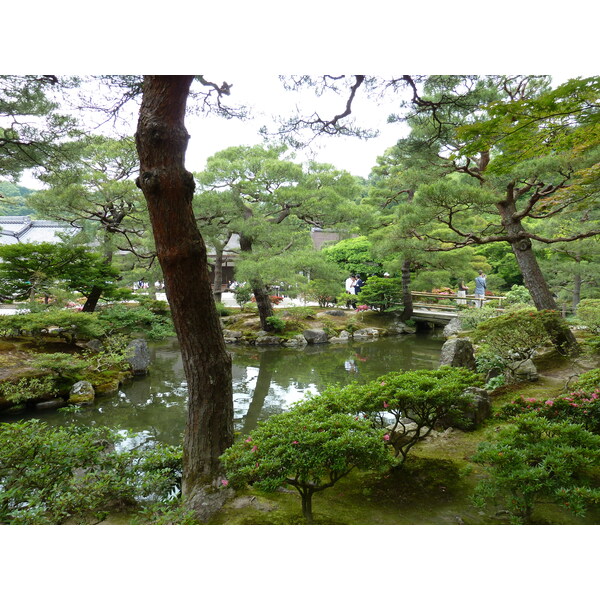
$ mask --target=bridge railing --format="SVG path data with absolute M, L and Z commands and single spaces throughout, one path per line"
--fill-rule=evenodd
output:
M 470 301 L 477 302 L 482 298 L 477 298 L 472 294 L 461 296 L 454 294 L 433 293 L 421 292 L 411 292 L 414 307 L 434 308 L 452 311 L 457 311 L 460 305 L 468 305 Z M 449 300 L 453 300 L 453 304 L 448 304 L 428 303 L 422 300 L 428 298 Z M 507 297 L 503 296 L 485 296 L 483 303 L 490 300 L 498 300 L 498 308 L 501 309 L 502 305 L 502 301 Z

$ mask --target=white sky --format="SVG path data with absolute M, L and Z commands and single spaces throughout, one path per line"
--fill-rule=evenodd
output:
M 226 119 L 213 114 L 191 114 L 186 117 L 186 124 L 190 137 L 186 158 L 186 169 L 195 172 L 203 170 L 208 157 L 231 146 L 263 144 L 267 143 L 259 132 L 260 127 L 265 125 L 273 132 L 276 116 L 291 116 L 297 106 L 304 114 L 319 108 L 321 116 L 329 118 L 344 111 L 347 97 L 343 94 L 317 97 L 311 88 L 297 93 L 285 90 L 277 74 L 254 73 L 250 76 L 234 72 L 230 74 L 207 74 L 206 78 L 220 85 L 224 81 L 232 85 L 231 95 L 225 99 L 225 104 L 233 106 L 243 104 L 251 108 L 251 119 Z M 366 97 L 360 88 L 353 104 L 352 116 L 361 126 L 380 131 L 376 138 L 365 139 L 321 135 L 312 141 L 308 149 L 297 151 L 295 160 L 299 162 L 312 158 L 320 162 L 332 163 L 335 167 L 366 178 L 376 163 L 376 158 L 400 138 L 404 127 L 400 124 L 387 124 L 386 119 L 398 106 L 399 96 L 390 95 L 383 101 L 377 102 Z M 122 134 L 134 135 L 138 115 L 134 112 L 128 122 L 118 128 Z M 37 190 L 41 184 L 30 174 L 25 172 L 21 178 L 21 184 Z M 277 143 L 278 139 L 274 136 L 270 143 Z
M 187 169 L 194 171 L 203 169 L 206 158 L 218 151 L 233 145 L 249 145 L 266 143 L 258 132 L 261 125 L 268 125 L 272 130 L 275 116 L 291 115 L 297 105 L 305 113 L 324 106 L 322 117 L 331 117 L 344 111 L 346 100 L 345 95 L 317 98 L 313 90 L 307 89 L 300 93 L 285 91 L 276 74 L 254 74 L 250 77 L 234 73 L 229 76 L 215 76 L 213 80 L 219 84 L 224 80 L 232 84 L 231 103 L 246 103 L 254 107 L 254 119 L 245 122 L 235 119 L 227 120 L 214 116 L 189 117 L 185 123 L 191 136 L 186 159 Z M 374 100 L 368 100 L 360 90 L 354 101 L 352 114 L 360 125 L 378 130 L 379 136 L 368 140 L 346 137 L 335 137 L 322 135 L 312 141 L 307 151 L 297 153 L 297 161 L 303 161 L 312 153 L 318 162 L 328 162 L 355 175 L 367 177 L 379 156 L 402 136 L 402 124 L 386 124 L 387 117 L 398 106 L 398 98 L 390 97 L 379 106 Z

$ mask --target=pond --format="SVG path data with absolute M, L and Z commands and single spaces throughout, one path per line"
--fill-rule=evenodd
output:
M 233 359 L 234 428 L 246 434 L 260 421 L 287 409 L 293 403 L 301 399 L 306 392 L 319 392 L 329 385 L 366 382 L 390 371 L 437 368 L 444 337 L 431 333 L 385 338 L 373 341 L 307 346 L 303 349 L 242 347 L 228 346 Z M 149 375 L 128 381 L 114 395 L 101 397 L 93 405 L 84 407 L 77 413 L 35 411 L 16 418 L 33 417 L 58 425 L 68 422 L 110 427 L 130 431 L 130 443 L 151 439 L 164 443 L 176 444 L 181 442 L 186 418 L 187 389 L 179 347 L 176 338 L 150 345 L 152 363 Z

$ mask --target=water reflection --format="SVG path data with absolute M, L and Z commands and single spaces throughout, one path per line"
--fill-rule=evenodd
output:
M 233 360 L 232 373 L 233 377 L 234 423 L 236 430 L 246 433 L 253 429 L 259 421 L 285 410 L 308 392 L 317 392 L 332 384 L 344 385 L 353 381 L 364 382 L 394 370 L 437 368 L 443 338 L 430 335 L 417 335 L 335 345 L 329 344 L 296 349 L 241 347 L 230 347 Z M 177 340 L 172 340 L 151 345 L 152 368 L 149 375 L 126 382 L 118 392 L 111 396 L 101 398 L 92 406 L 83 408 L 80 413 L 71 415 L 54 412 L 37 412 L 28 415 L 57 424 L 74 421 L 87 424 L 111 426 L 131 432 L 131 437 L 150 438 L 166 443 L 179 443 L 182 437 L 186 416 L 187 387 Z

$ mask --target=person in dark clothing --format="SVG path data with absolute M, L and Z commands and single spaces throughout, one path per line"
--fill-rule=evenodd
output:
M 364 283 L 360 276 L 357 276 L 357 277 L 354 284 L 355 294 L 359 294 L 361 290 L 364 285 Z

